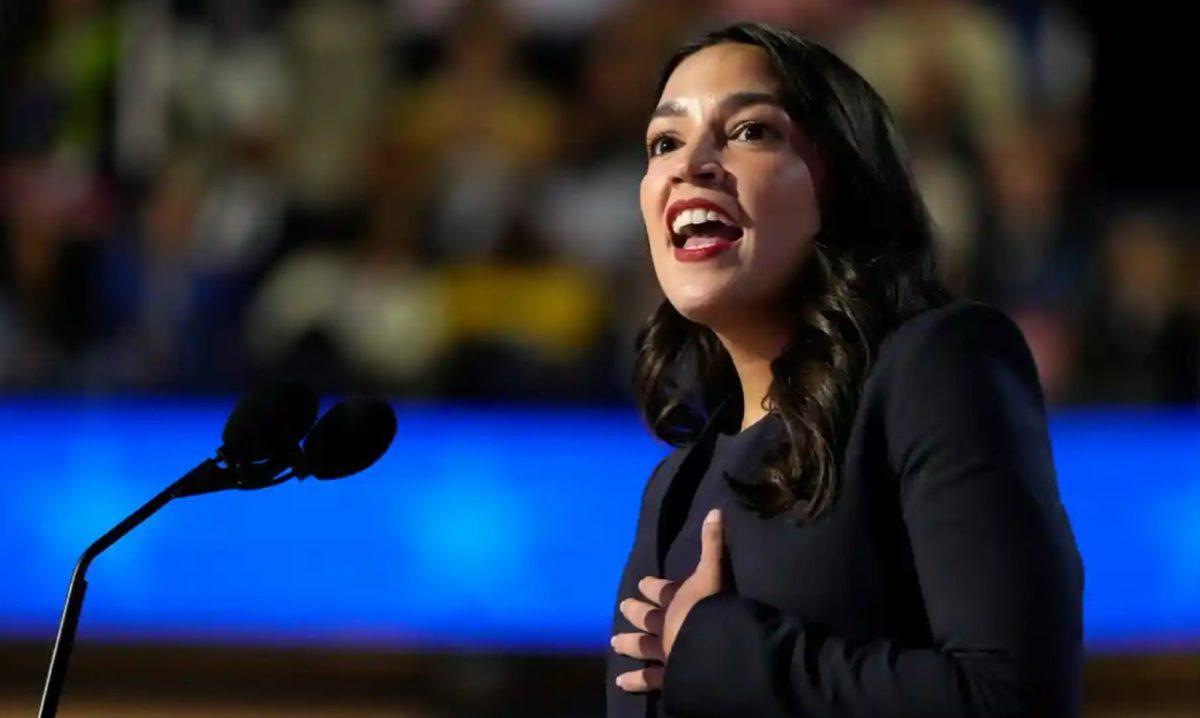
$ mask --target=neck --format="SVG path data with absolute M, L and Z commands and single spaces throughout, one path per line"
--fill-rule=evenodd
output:
M 744 325 L 733 332 L 716 331 L 717 336 L 729 354 L 740 382 L 743 398 L 742 431 L 761 419 L 768 413 L 767 398 L 772 379 L 771 362 L 781 354 L 790 336 L 788 332 L 776 327 L 748 327 Z

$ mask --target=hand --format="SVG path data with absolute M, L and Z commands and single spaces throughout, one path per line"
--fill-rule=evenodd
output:
M 717 593 L 722 589 L 722 572 L 723 536 L 720 510 L 714 509 L 706 517 L 702 530 L 701 554 L 696 570 L 682 584 L 655 577 L 642 578 L 637 587 L 650 602 L 630 598 L 620 602 L 621 613 L 642 632 L 618 634 L 612 638 L 612 646 L 617 653 L 658 664 L 622 674 L 616 680 L 618 686 L 629 692 L 645 692 L 661 689 L 663 668 L 676 638 L 690 610 L 702 599 Z

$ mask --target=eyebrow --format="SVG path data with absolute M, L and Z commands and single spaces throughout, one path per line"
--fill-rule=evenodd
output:
M 770 105 L 782 108 L 781 102 L 775 94 L 760 92 L 743 91 L 733 93 L 725 97 L 720 101 L 719 106 L 724 112 L 733 112 L 752 105 Z M 650 119 L 665 117 L 676 117 L 685 116 L 687 112 L 683 105 L 675 100 L 658 106 L 652 113 Z

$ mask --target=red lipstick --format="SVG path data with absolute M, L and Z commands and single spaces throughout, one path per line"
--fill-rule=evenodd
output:
M 730 248 L 734 246 L 735 242 L 730 240 L 718 239 L 712 244 L 706 246 L 694 248 L 674 247 L 674 255 L 677 260 L 683 262 L 693 262 L 702 261 L 718 255 Z

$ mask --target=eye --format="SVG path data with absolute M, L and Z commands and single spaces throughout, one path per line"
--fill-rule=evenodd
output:
M 752 120 L 743 123 L 737 126 L 730 137 L 735 140 L 749 142 L 760 142 L 770 140 L 779 139 L 782 135 L 768 124 L 762 121 Z
M 664 154 L 678 148 L 679 144 L 678 140 L 668 134 L 661 133 L 652 137 L 648 142 L 646 147 L 648 156 L 652 157 Z

